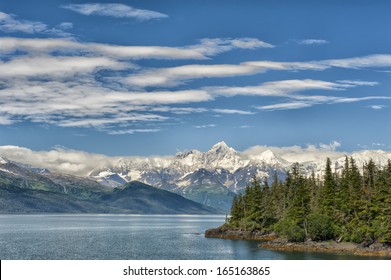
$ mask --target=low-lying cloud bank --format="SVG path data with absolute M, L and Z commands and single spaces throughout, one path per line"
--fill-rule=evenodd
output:
M 49 151 L 36 151 L 23 147 L 8 145 L 10 146 L 0 146 L 0 156 L 16 162 L 27 164 L 36 167 L 43 167 L 47 168 L 53 172 L 61 172 L 75 175 L 84 176 L 88 175 L 91 171 L 97 168 L 110 167 L 116 165 L 120 159 L 125 157 L 113 157 L 104 155 L 69 149 L 61 147 L 57 147 Z M 328 144 L 320 144 L 316 145 L 310 144 L 305 147 L 297 146 L 282 147 L 264 146 L 253 146 L 240 153 L 245 157 L 257 156 L 268 150 L 272 151 L 277 157 L 281 158 L 289 163 L 298 162 L 300 163 L 312 161 L 321 161 L 328 157 L 332 159 L 336 159 L 342 157 L 348 153 L 336 150 L 341 147 L 341 143 L 337 141 L 333 141 Z

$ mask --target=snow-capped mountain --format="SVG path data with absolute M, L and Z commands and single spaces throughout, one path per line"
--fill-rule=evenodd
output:
M 89 175 L 104 184 L 113 187 L 123 184 L 123 180 L 127 182 L 137 180 L 151 185 L 178 193 L 186 197 L 207 205 L 214 206 L 218 205 L 219 209 L 229 209 L 234 192 L 243 190 L 253 176 L 268 178 L 276 171 L 280 179 L 284 179 L 286 171 L 285 169 L 286 161 L 274 155 L 271 151 L 267 151 L 256 157 L 250 157 L 236 151 L 224 142 L 220 142 L 212 146 L 208 152 L 203 152 L 196 150 L 192 150 L 185 152 L 181 152 L 172 157 L 132 158 L 123 158 L 119 160 L 115 166 L 95 170 Z
M 284 180 L 287 172 L 295 161 L 290 157 L 288 161 L 283 154 L 279 154 L 269 149 L 264 150 L 258 154 L 246 154 L 235 151 L 224 142 L 219 142 L 205 152 L 194 150 L 178 153 L 174 156 L 168 157 L 146 157 L 122 158 L 113 166 L 93 170 L 89 175 L 94 179 L 108 186 L 114 187 L 133 180 L 137 180 L 151 185 L 178 193 L 186 197 L 208 205 L 214 205 L 219 204 L 222 208 L 229 207 L 233 193 L 243 190 L 253 177 L 264 178 L 270 183 L 275 172 L 280 180 Z M 371 159 L 378 165 L 383 166 L 391 159 L 391 153 L 380 150 L 376 151 L 362 151 L 346 155 L 353 157 L 359 167 Z M 312 161 L 301 161 L 304 172 L 309 175 L 313 170 L 316 176 L 322 177 L 325 167 L 325 159 Z M 339 153 L 332 158 L 333 166 L 337 172 L 344 166 L 345 156 Z
M 126 181 L 137 180 L 154 185 L 154 186 L 166 188 L 167 183 L 173 184 L 170 188 L 176 188 L 186 186 L 186 176 L 195 172 L 201 169 L 207 170 L 213 173 L 220 183 L 234 191 L 238 190 L 244 187 L 241 183 L 244 177 L 267 177 L 271 171 L 277 171 L 284 168 L 286 164 L 284 160 L 277 157 L 270 151 L 267 151 L 258 156 L 249 157 L 236 151 L 224 142 L 219 142 L 206 152 L 201 152 L 197 150 L 193 150 L 185 152 L 181 152 L 172 157 L 132 158 L 121 158 L 115 166 L 92 171 L 90 175 L 98 180 L 108 179 L 115 174 Z
M 321 180 L 325 169 L 326 155 L 330 157 L 333 163 L 333 169 L 339 172 L 345 164 L 345 153 L 321 150 L 321 154 L 310 154 L 314 150 L 297 149 L 289 150 L 270 147 L 261 147 L 255 152 L 238 152 L 223 142 L 219 142 L 205 152 L 193 150 L 178 153 L 172 156 L 156 157 L 127 157 L 116 159 L 105 165 L 101 162 L 96 162 L 96 166 L 100 166 L 91 171 L 86 179 L 91 179 L 111 188 L 117 187 L 136 180 L 163 189 L 180 194 L 185 197 L 204 204 L 225 210 L 230 208 L 232 198 L 234 194 L 244 189 L 254 176 L 268 180 L 270 185 L 275 173 L 280 180 L 284 180 L 287 172 L 296 161 L 302 165 L 302 170 L 309 176 L 313 170 Z M 391 158 L 391 153 L 380 150 L 369 150 L 346 154 L 349 157 L 353 157 L 359 169 L 371 159 L 379 166 L 385 166 Z M 46 168 L 37 168 L 24 164 L 11 161 L 4 157 L 0 157 L 0 171 L 17 174 L 29 171 L 33 173 L 53 177 L 60 176 L 50 173 Z M 26 176 L 32 176 L 29 172 Z
M 340 173 L 345 165 L 346 157 L 350 158 L 351 157 L 353 158 L 361 173 L 363 166 L 371 160 L 378 166 L 383 166 L 387 165 L 389 160 L 391 160 L 391 153 L 380 150 L 365 150 L 363 151 L 355 152 L 351 154 L 347 154 L 344 156 L 332 159 L 332 168 L 338 173 Z M 320 160 L 322 161 L 307 162 L 301 163 L 306 173 L 309 174 L 314 170 L 315 175 L 320 178 L 324 175 L 324 171 L 326 166 L 326 160 Z
M 0 158 L 0 164 L 6 164 L 8 162 L 5 158 L 1 157 Z

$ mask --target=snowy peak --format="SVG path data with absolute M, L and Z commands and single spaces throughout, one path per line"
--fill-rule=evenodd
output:
M 260 161 L 267 165 L 271 165 L 273 166 L 277 165 L 282 166 L 287 164 L 287 162 L 283 159 L 282 158 L 277 156 L 270 150 L 263 151 L 260 155 L 256 156 L 256 160 Z
M 205 168 L 223 168 L 233 172 L 238 169 L 248 164 L 249 161 L 245 159 L 236 151 L 232 148 L 227 145 L 224 141 L 223 141 L 216 144 L 207 152 L 203 154 L 203 162 Z
M 221 141 L 212 146 L 212 148 L 207 152 L 212 154 L 225 153 L 236 153 L 236 151 L 232 148 L 227 145 L 224 141 Z
M 200 151 L 194 149 L 189 151 L 184 152 L 180 152 L 176 153 L 175 157 L 179 159 L 183 159 L 187 157 L 197 155 L 201 153 Z
M 7 164 L 8 162 L 6 159 L 0 156 L 0 164 Z
M 387 165 L 388 161 L 391 160 L 391 153 L 380 150 L 365 150 L 358 152 L 353 153 L 348 157 L 352 157 L 355 161 L 356 165 L 360 167 L 367 163 L 371 160 L 377 165 L 379 166 L 383 166 Z M 337 165 L 341 166 L 342 167 L 344 165 L 345 161 L 345 156 L 340 158 L 336 160 Z

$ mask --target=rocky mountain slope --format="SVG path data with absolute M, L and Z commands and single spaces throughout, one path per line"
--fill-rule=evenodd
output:
M 197 150 L 193 150 L 178 153 L 171 157 L 141 157 L 121 158 L 115 165 L 96 169 L 90 173 L 90 177 L 107 186 L 118 186 L 132 180 L 136 180 L 183 195 L 185 197 L 203 204 L 213 206 L 225 211 L 229 210 L 233 194 L 244 189 L 254 176 L 266 179 L 270 184 L 275 173 L 280 180 L 284 180 L 287 172 L 295 161 L 284 159 L 283 155 L 279 155 L 270 150 L 266 150 L 258 154 L 250 155 L 238 152 L 223 142 L 219 142 L 206 152 L 201 152 Z M 385 165 L 391 158 L 391 152 L 377 151 L 363 151 L 346 155 L 354 157 L 359 167 L 372 158 L 376 164 Z M 303 172 L 309 175 L 312 171 L 321 179 L 325 165 L 325 159 L 318 161 L 301 161 Z M 345 157 L 341 156 L 332 159 L 337 172 L 344 165 Z
M 37 168 L 23 164 L 10 161 L 0 157 L 0 172 L 9 176 L 13 174 L 26 179 L 17 179 L 17 186 L 24 189 L 30 189 L 63 193 L 78 199 L 97 199 L 102 193 L 111 191 L 132 181 L 139 181 L 157 188 L 170 191 L 196 202 L 219 209 L 222 212 L 229 212 L 233 195 L 238 192 L 242 191 L 254 176 L 268 180 L 269 184 L 272 183 L 273 174 L 277 174 L 278 179 L 284 180 L 294 161 L 300 162 L 303 172 L 309 175 L 314 172 L 317 177 L 322 178 L 325 167 L 325 158 L 308 160 L 307 154 L 299 154 L 295 156 L 285 154 L 272 149 L 263 149 L 257 153 L 241 153 L 236 151 L 223 142 L 219 142 L 205 152 L 194 150 L 180 152 L 173 156 L 155 157 L 127 157 L 121 158 L 111 165 L 102 167 L 101 161 L 95 164 L 100 167 L 91 171 L 87 177 L 80 177 L 58 173 L 53 173 L 45 168 Z M 378 165 L 383 166 L 391 159 L 391 153 L 380 150 L 365 150 L 345 155 L 353 157 L 359 167 L 371 159 Z M 341 153 L 335 153 L 331 159 L 335 170 L 341 170 L 345 162 L 345 156 Z
M 65 174 L 53 173 L 47 170 L 43 173 L 39 169 L 20 164 L 16 164 L 0 157 L 0 212 L 7 213 L 55 212 L 60 213 L 122 213 L 151 214 L 201 214 L 216 213 L 215 209 L 200 204 L 168 191 L 160 190 L 139 182 L 131 182 L 119 188 L 112 188 L 101 184 L 89 178 L 79 177 Z

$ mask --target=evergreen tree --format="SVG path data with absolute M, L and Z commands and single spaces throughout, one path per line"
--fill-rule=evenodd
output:
M 339 175 L 332 171 L 331 160 L 327 159 L 322 182 L 312 173 L 307 179 L 301 171 L 301 166 L 297 163 L 293 164 L 291 169 L 287 174 L 285 182 L 278 181 L 277 174 L 273 174 L 273 182 L 270 187 L 265 179 L 262 186 L 260 180 L 255 177 L 247 187 L 243 195 L 239 194 L 233 198 L 230 221 L 228 226 L 245 230 L 262 230 L 268 232 L 274 231 L 292 241 L 303 241 L 306 237 L 315 240 L 327 240 L 335 237 L 339 240 L 349 241 L 366 244 L 376 241 L 387 243 L 391 243 L 391 161 L 381 169 L 371 160 L 363 165 L 363 171 L 361 175 L 353 158 L 346 157 L 344 165 Z

